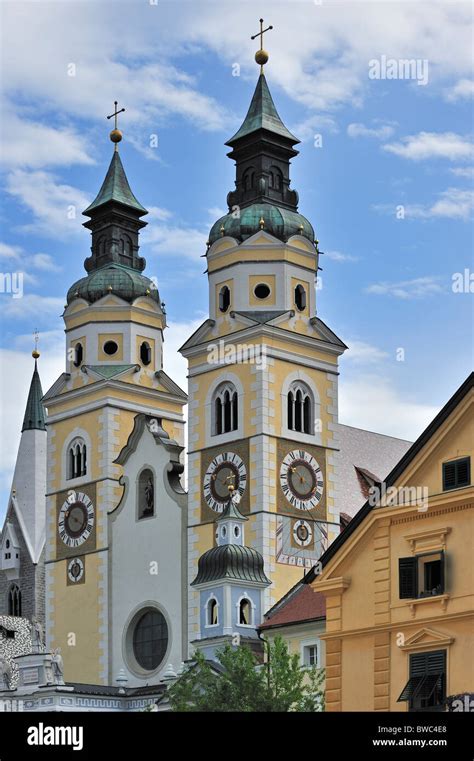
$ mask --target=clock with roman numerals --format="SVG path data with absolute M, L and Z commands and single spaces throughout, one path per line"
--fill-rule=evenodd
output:
M 95 517 L 94 506 L 91 499 L 86 494 L 79 492 L 71 491 L 61 507 L 58 517 L 58 532 L 61 539 L 66 546 L 70 548 L 76 548 L 83 544 L 89 537 L 93 529 Z
M 232 452 L 226 452 L 217 454 L 210 463 L 204 476 L 203 483 L 203 491 L 205 499 L 210 508 L 216 512 L 222 512 L 229 499 L 229 485 L 234 487 L 234 498 L 239 502 L 245 491 L 247 479 L 247 472 L 243 461 L 238 455 Z
M 282 461 L 280 469 L 280 484 L 287 501 L 294 507 L 300 510 L 310 510 L 317 507 L 323 495 L 324 482 L 322 470 L 315 458 L 305 450 L 296 449 L 289 452 Z

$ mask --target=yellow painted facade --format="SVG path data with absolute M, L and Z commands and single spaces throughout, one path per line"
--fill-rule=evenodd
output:
M 474 487 L 472 483 L 448 489 L 443 482 L 443 465 L 474 457 L 474 392 L 472 375 L 412 448 L 414 453 L 389 482 L 397 503 L 374 506 L 351 532 L 327 561 L 323 558 L 323 570 L 312 586 L 326 596 L 327 614 L 326 642 L 327 680 L 326 711 L 408 711 L 419 707 L 415 697 L 412 702 L 398 699 L 410 678 L 410 658 L 420 654 L 445 653 L 446 669 L 444 678 L 444 697 L 472 691 L 474 682 L 473 650 L 474 638 L 474 574 L 472 558 L 474 531 Z M 430 593 L 424 593 L 425 562 L 440 559 L 444 570 L 444 580 Z M 400 560 L 414 565 L 414 589 L 405 594 L 400 585 Z

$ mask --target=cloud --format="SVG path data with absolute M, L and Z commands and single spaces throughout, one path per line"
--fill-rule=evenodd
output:
M 198 262 L 201 255 L 206 252 L 207 233 L 195 228 L 183 226 L 173 220 L 173 212 L 153 206 L 150 217 L 156 221 L 145 228 L 142 234 L 142 245 L 147 246 L 147 250 L 162 256 L 176 256 L 194 260 Z
M 366 293 L 378 295 L 386 295 L 405 300 L 423 298 L 430 295 L 442 293 L 444 289 L 439 282 L 440 278 L 436 276 L 427 276 L 398 282 L 382 282 L 371 285 L 364 289 Z
M 380 349 L 366 342 L 357 340 L 348 340 L 349 349 L 344 356 L 344 358 L 356 363 L 377 363 L 385 359 L 389 356 L 387 352 Z
M 3 109 L 2 124 L 2 141 L 9 149 L 1 152 L 1 164 L 8 169 L 18 167 L 36 169 L 48 166 L 69 166 L 73 164 L 93 164 L 94 162 L 86 150 L 87 146 L 84 136 L 67 127 L 60 129 L 37 122 L 21 118 L 11 112 L 12 105 L 8 105 Z
M 339 401 L 340 423 L 412 441 L 418 437 L 438 412 L 439 408 L 419 402 L 401 393 L 383 373 L 368 373 L 352 378 L 343 379 L 339 386 Z
M 456 176 L 470 179 L 474 179 L 474 166 L 470 166 L 466 167 L 456 167 L 450 168 L 450 172 Z
M 292 125 L 290 131 L 302 141 L 314 140 L 317 138 L 319 140 L 321 133 L 338 133 L 338 127 L 336 121 L 331 117 L 321 114 L 313 114 L 294 125 Z
M 347 133 L 350 138 L 367 137 L 381 139 L 386 139 L 394 133 L 394 127 L 387 124 L 383 124 L 378 127 L 366 127 L 365 125 L 358 123 L 350 123 L 347 128 Z
M 20 298 L 15 298 L 4 295 L 2 297 L 2 316 L 5 318 L 19 318 L 23 319 L 35 317 L 43 322 L 52 316 L 58 317 L 64 312 L 64 298 L 60 298 L 49 296 L 44 296 L 30 293 L 32 294 L 25 294 Z
M 451 132 L 440 133 L 426 132 L 422 131 L 416 135 L 408 136 L 404 138 L 398 143 L 387 144 L 383 146 L 383 150 L 404 158 L 415 161 L 419 161 L 430 159 L 444 158 L 453 161 L 464 160 L 473 156 L 474 152 L 474 148 L 472 142 L 466 138 Z
M 338 251 L 324 251 L 324 256 L 333 261 L 340 262 L 353 262 L 358 261 L 358 257 L 347 254 L 342 253 Z
M 373 205 L 372 208 L 376 211 L 383 213 L 394 215 L 403 212 L 403 219 L 422 219 L 426 220 L 431 219 L 442 218 L 467 221 L 471 218 L 474 208 L 474 191 L 455 188 L 449 188 L 438 195 L 438 200 L 430 204 L 405 204 L 401 205 L 381 204 Z
M 474 81 L 467 79 L 460 79 L 454 86 L 445 92 L 446 100 L 453 102 L 464 99 L 469 99 L 473 98 L 474 94 Z
M 62 268 L 54 262 L 53 258 L 48 254 L 42 253 L 38 253 L 29 258 L 32 266 L 39 270 L 50 272 L 58 272 L 62 270 Z
M 9 173 L 6 180 L 6 188 L 8 193 L 15 198 L 32 214 L 34 221 L 21 227 L 22 232 L 33 233 L 50 238 L 66 239 L 72 235 L 83 233 L 82 226 L 79 220 L 82 210 L 86 208 L 90 201 L 89 197 L 78 189 L 70 185 L 60 183 L 53 174 L 43 171 L 30 171 L 18 169 Z

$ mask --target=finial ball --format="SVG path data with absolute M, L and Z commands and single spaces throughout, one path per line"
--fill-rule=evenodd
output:
M 40 351 L 39 353 L 36 349 L 32 351 L 32 356 L 34 359 L 38 359 L 40 356 Z
M 110 133 L 110 140 L 114 143 L 119 143 L 122 139 L 122 133 L 121 131 L 117 129 L 113 129 Z
M 255 59 L 256 63 L 262 66 L 266 64 L 268 62 L 269 58 L 269 54 L 263 49 L 259 49 L 255 54 Z

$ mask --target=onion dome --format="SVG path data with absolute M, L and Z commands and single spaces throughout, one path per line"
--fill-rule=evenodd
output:
M 211 548 L 200 557 L 198 563 L 198 573 L 191 586 L 217 580 L 230 579 L 242 582 L 249 582 L 269 584 L 270 580 L 265 575 L 263 558 L 258 551 L 250 547 L 233 544 L 229 544 Z
M 151 298 L 160 305 L 160 299 L 158 289 L 153 281 L 135 269 L 119 264 L 110 264 L 93 271 L 87 276 L 79 280 L 70 287 L 67 296 L 68 305 L 76 298 L 81 298 L 91 303 L 95 302 L 107 294 L 113 294 L 131 303 L 137 298 L 145 296 Z
M 232 212 L 219 219 L 212 227 L 209 236 L 210 246 L 222 236 L 230 236 L 241 242 L 255 234 L 258 230 L 262 229 L 285 243 L 292 235 L 301 235 L 305 237 L 313 244 L 315 239 L 315 232 L 310 222 L 298 212 L 265 203 L 251 205 L 242 209 L 238 218 Z

